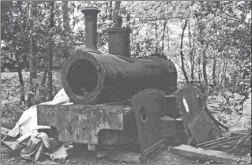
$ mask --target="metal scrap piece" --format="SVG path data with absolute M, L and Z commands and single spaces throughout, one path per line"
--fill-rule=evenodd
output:
M 182 119 L 185 123 L 188 129 L 192 135 L 195 139 L 197 143 L 200 143 L 208 141 L 214 139 L 211 139 L 212 132 L 216 132 L 217 134 L 221 136 L 218 128 L 207 112 L 205 111 L 206 107 L 206 106 L 203 95 L 197 88 L 190 87 L 186 87 L 178 90 L 174 94 L 176 98 L 178 108 L 182 117 Z

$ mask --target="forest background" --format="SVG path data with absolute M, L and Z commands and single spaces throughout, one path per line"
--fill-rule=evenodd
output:
M 234 113 L 240 116 L 244 114 L 244 103 L 251 98 L 251 13 L 252 3 L 248 1 L 144 1 L 98 1 L 1 1 L 1 99 L 2 115 L 1 122 L 12 122 L 17 120 L 23 111 L 32 105 L 51 100 L 56 93 L 62 88 L 60 80 L 60 69 L 66 59 L 78 49 L 85 48 L 84 16 L 80 11 L 86 6 L 96 6 L 101 11 L 98 15 L 98 49 L 108 52 L 108 43 L 107 28 L 118 26 L 118 16 L 123 17 L 122 27 L 130 27 L 132 31 L 130 39 L 131 51 L 131 57 L 148 56 L 152 54 L 162 54 L 175 63 L 177 69 L 179 86 L 196 86 L 205 94 L 208 105 L 213 113 L 218 112 L 217 118 L 224 123 L 231 121 L 226 116 Z M 14 121 L 9 119 L 15 117 Z

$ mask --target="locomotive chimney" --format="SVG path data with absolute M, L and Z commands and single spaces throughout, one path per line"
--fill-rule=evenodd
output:
M 97 14 L 101 11 L 94 7 L 87 7 L 83 9 L 82 12 L 84 14 L 85 18 L 85 44 L 88 50 L 89 49 L 97 51 Z
M 115 27 L 113 28 L 108 28 L 108 50 L 110 54 L 113 54 L 122 56 L 126 57 L 130 57 L 130 37 L 131 29 L 127 27 L 128 28 Z

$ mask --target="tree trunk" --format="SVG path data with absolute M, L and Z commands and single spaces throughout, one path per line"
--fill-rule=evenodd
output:
M 130 23 L 129 25 L 130 21 L 130 14 L 127 14 L 126 18 L 127 24 L 127 28 L 130 28 Z M 129 53 L 129 57 L 131 57 L 131 46 L 130 46 L 128 47 L 129 51 L 128 50 Z M 129 36 L 128 41 L 128 43 L 131 45 L 131 41 Z
M 206 58 L 206 52 L 208 48 L 208 44 L 207 42 L 206 46 L 203 51 L 203 60 L 202 65 L 203 63 L 202 67 L 203 65 L 203 76 L 205 83 L 205 89 L 204 93 L 205 97 L 205 100 L 207 100 L 209 93 L 209 86 L 206 70 L 207 63 Z
M 164 51 L 164 43 L 165 33 L 167 22 L 168 21 L 164 20 L 163 29 L 162 42 L 162 48 L 161 49 L 163 53 Z
M 169 24 L 167 19 L 167 29 L 166 27 L 167 31 L 167 46 L 169 52 L 170 50 L 170 40 L 169 36 L 170 38 L 169 33 Z
M 217 84 L 220 85 L 220 80 L 221 66 L 221 61 L 218 66 L 217 80 Z
M 187 74 L 185 70 L 184 61 L 183 46 L 184 33 L 187 25 L 187 21 L 186 19 L 184 26 L 182 26 L 182 30 L 181 39 L 180 48 L 181 62 L 182 71 L 184 75 L 187 85 L 188 87 L 189 85 L 189 83 Z
M 113 20 L 112 15 L 113 15 L 112 2 L 113 1 L 109 1 L 110 10 L 109 15 L 109 19 L 112 20 Z
M 201 85 L 201 57 L 199 55 L 198 60 L 198 79 Z
M 45 87 L 45 84 L 47 76 L 47 72 L 48 72 L 47 68 L 45 68 L 44 73 L 42 77 L 41 84 L 42 87 Z
M 50 34 L 49 48 L 48 59 L 48 84 L 49 94 L 49 98 L 47 99 L 52 100 L 53 98 L 53 94 L 52 79 L 52 59 L 53 61 L 52 54 L 52 45 L 53 43 L 52 38 L 52 34 Z M 50 23 L 50 27 L 53 28 L 54 12 L 53 14 L 54 10 L 54 1 L 52 1 L 50 2 L 51 6 L 50 12 L 51 18 Z
M 69 18 L 69 14 L 68 14 L 69 12 L 68 1 L 64 1 L 62 2 L 63 4 L 63 26 L 64 32 L 63 37 L 64 45 L 63 52 L 63 56 L 66 58 L 68 58 L 69 55 L 67 43 L 67 36 L 65 35 L 68 35 L 70 29 Z
M 25 94 L 24 83 L 23 79 L 21 66 L 19 58 L 18 53 L 16 46 L 17 46 L 16 44 L 15 31 L 16 33 L 15 29 L 17 25 L 17 22 L 15 21 L 13 22 L 12 23 L 12 46 L 13 50 L 17 65 L 18 65 L 18 72 L 20 87 L 20 104 L 25 104 Z M 11 20 L 14 20 L 12 11 L 10 11 L 10 14 Z M 9 5 L 12 5 L 12 1 L 11 4 Z
M 137 48 L 136 51 L 136 57 L 139 56 L 140 50 L 140 44 L 138 43 L 136 43 Z
M 18 54 L 16 47 L 16 44 L 14 36 L 13 37 L 13 51 L 15 56 L 16 62 L 18 66 L 18 74 L 20 86 L 20 104 L 25 104 L 25 94 L 24 83 L 23 79 L 21 66 Z
M 127 27 L 130 28 L 130 14 L 127 14 L 126 18 L 127 22 Z
M 21 104 L 25 104 L 25 94 L 24 83 L 22 73 L 22 71 L 19 65 L 18 68 L 18 73 L 20 85 L 21 93 L 20 102 Z
M 31 47 L 31 51 L 30 66 L 30 83 L 32 83 L 32 80 L 35 78 L 37 78 L 37 74 L 36 59 L 37 47 L 35 39 L 36 38 L 36 34 L 33 34 L 33 31 L 31 31 L 31 41 L 30 39 Z M 31 4 L 32 10 L 31 8 L 32 12 L 32 19 L 36 18 L 36 2 L 32 2 L 32 6 Z M 32 25 L 33 27 L 33 22 Z
M 24 47 L 24 52 L 25 54 L 23 56 L 23 69 L 27 70 L 27 72 L 30 67 L 28 59 L 29 56 L 27 54 L 29 53 L 30 47 L 30 42 L 26 41 L 28 42 L 25 42 Z M 27 39 L 28 41 L 28 36 Z
M 29 87 L 30 85 L 29 92 L 27 102 L 27 106 L 29 107 L 35 104 L 34 100 L 35 102 L 34 98 L 36 90 L 36 80 L 34 83 L 34 79 L 38 78 L 37 77 L 37 73 L 36 64 L 35 65 L 36 61 L 36 46 L 34 38 L 34 37 L 31 33 L 31 49 L 30 66 L 30 76 Z
M 155 53 L 158 54 L 158 26 L 156 21 L 155 20 L 155 24 L 156 36 L 156 42 Z
M 18 65 L 18 74 L 20 86 L 20 94 L 21 92 L 20 100 L 20 104 L 25 104 L 25 92 L 24 83 L 23 79 L 21 66 L 18 59 L 17 51 L 16 50 L 15 55 L 17 60 L 16 61 Z
M 69 12 L 68 1 L 64 1 L 62 2 L 63 4 L 63 27 L 64 31 L 66 31 L 70 30 L 70 27 L 69 20 L 70 22 L 69 17 Z
M 30 65 L 30 75 L 29 88 L 29 92 L 27 100 L 27 106 L 29 107 L 35 104 L 35 96 L 37 83 L 33 80 L 37 78 L 36 58 L 36 51 L 37 51 L 35 39 L 34 40 L 35 36 L 33 33 L 33 30 L 31 30 L 30 42 L 31 48 Z M 32 2 L 30 10 L 32 18 L 32 19 L 36 18 L 36 2 Z M 33 22 L 31 23 L 32 27 L 34 25 Z
M 226 87 L 226 72 L 228 65 L 228 63 L 226 59 L 225 60 L 223 64 L 223 69 L 222 74 L 223 72 L 221 79 L 222 90 L 223 89 L 227 88 Z
M 205 101 L 207 100 L 209 93 L 209 87 L 207 75 L 206 70 L 207 61 L 206 60 L 207 56 L 206 58 L 206 52 L 208 48 L 208 42 L 205 42 L 204 38 L 203 37 L 203 31 L 205 28 L 202 23 L 203 22 L 199 22 L 199 34 L 201 49 L 204 47 L 203 51 L 202 52 L 202 64 L 203 76 L 205 84 L 204 90 L 202 92 L 204 93 L 204 97 Z
M 36 97 L 35 102 L 37 104 L 38 104 L 42 102 L 46 101 L 45 93 L 46 95 L 45 89 L 45 85 L 48 72 L 47 71 L 48 68 L 45 68 L 41 81 L 40 85 L 38 89 L 38 93 L 37 91 L 36 95 L 35 99 Z
M 214 54 L 214 60 L 213 58 L 214 62 L 213 60 L 213 65 L 212 76 L 214 88 L 217 84 L 216 83 L 216 54 Z
M 190 75 L 191 79 L 191 86 L 193 86 L 194 80 L 194 64 L 195 66 L 194 57 L 194 42 L 193 40 L 193 44 L 192 46 L 192 41 L 191 37 L 192 37 L 191 33 L 191 29 L 190 25 L 191 27 L 190 21 L 188 21 L 188 33 L 189 41 L 190 55 L 191 70 L 191 77 Z

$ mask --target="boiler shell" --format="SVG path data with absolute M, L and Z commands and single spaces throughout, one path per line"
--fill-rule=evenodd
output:
M 67 94 L 74 103 L 81 104 L 94 104 L 105 103 L 118 102 L 124 100 L 130 99 L 133 95 L 147 88 L 155 88 L 163 90 L 168 94 L 175 91 L 177 86 L 177 73 L 176 69 L 174 65 L 170 60 L 155 56 L 145 57 L 137 59 L 118 56 L 111 54 L 107 54 L 101 53 L 94 51 L 80 51 L 80 50 L 70 57 L 63 66 L 62 73 L 62 84 Z M 72 90 L 73 86 L 69 85 L 70 80 L 77 83 L 81 78 L 81 76 L 74 77 L 69 79 L 67 75 L 71 75 L 70 67 L 74 65 L 77 60 L 82 60 L 90 62 L 96 70 L 97 79 L 96 84 L 94 90 L 86 94 L 77 94 Z

